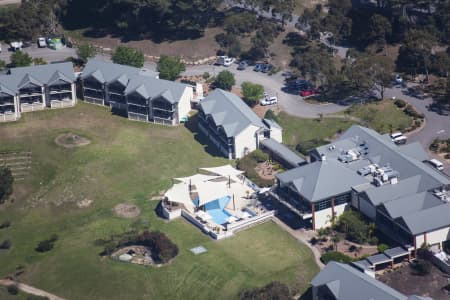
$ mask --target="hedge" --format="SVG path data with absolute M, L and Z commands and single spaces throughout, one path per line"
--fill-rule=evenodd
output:
M 333 251 L 331 251 L 322 255 L 321 258 L 320 258 L 323 263 L 326 264 L 331 261 L 334 261 L 344 263 L 350 263 L 352 260 L 352 258 L 342 253 Z

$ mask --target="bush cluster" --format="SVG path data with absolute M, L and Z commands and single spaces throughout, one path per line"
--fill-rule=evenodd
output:
M 4 249 L 5 250 L 10 249 L 11 245 L 12 245 L 11 241 L 9 239 L 5 239 L 1 244 L 0 242 L 0 249 Z
M 11 221 L 7 220 L 3 221 L 0 225 L 0 229 L 2 229 L 7 228 L 11 226 Z
M 413 273 L 420 276 L 424 276 L 430 273 L 432 268 L 432 266 L 430 262 L 426 260 L 417 260 L 415 263 L 411 264 L 411 268 L 413 269 Z
M 327 142 L 321 139 L 312 139 L 302 142 L 298 143 L 296 146 L 296 150 L 304 155 L 308 155 L 309 151 L 313 149 L 326 144 Z
M 322 255 L 321 258 L 320 258 L 323 263 L 326 264 L 331 261 L 334 261 L 344 263 L 350 263 L 352 260 L 352 258 L 340 252 L 337 252 L 331 251 Z
M 8 293 L 12 295 L 16 295 L 20 292 L 19 291 L 18 287 L 14 284 L 10 285 L 8 285 L 7 288 Z
M 417 119 L 423 119 L 425 114 L 419 113 L 415 110 L 413 106 L 409 105 L 407 105 L 404 109 L 404 113 L 407 115 Z
M 55 234 L 48 239 L 41 241 L 35 249 L 35 251 L 40 252 L 47 252 L 53 249 L 55 243 L 58 239 L 58 236 Z
M 394 105 L 395 105 L 399 108 L 404 108 L 406 106 L 406 102 L 404 100 L 398 99 L 396 101 L 395 99 Z
M 371 244 L 375 244 L 378 242 L 377 238 L 373 236 L 375 229 L 374 223 L 369 224 L 365 221 L 360 213 L 352 210 L 348 210 L 343 213 L 338 219 L 334 228 L 339 232 L 345 234 L 345 238 L 350 241 L 361 244 L 362 243 L 368 242 Z
M 269 180 L 261 178 L 257 173 L 255 169 L 258 163 L 258 162 L 262 162 L 267 160 L 268 158 L 267 154 L 266 154 L 260 150 L 257 150 L 253 152 L 242 158 L 237 161 L 237 168 L 240 170 L 245 171 L 246 177 L 250 179 L 254 183 L 260 187 L 268 187 L 273 185 L 273 180 Z

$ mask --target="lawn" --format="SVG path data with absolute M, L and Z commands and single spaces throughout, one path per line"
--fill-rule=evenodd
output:
M 308 141 L 313 139 L 317 139 L 321 140 L 333 138 L 338 132 L 344 131 L 350 127 L 354 122 L 351 121 L 344 118 L 323 118 L 322 120 L 316 119 L 303 119 L 292 116 L 283 112 L 278 115 L 278 120 L 283 129 L 283 142 L 288 145 L 295 147 L 298 143 Z
M 398 130 L 402 131 L 411 126 L 413 119 L 395 106 L 392 100 L 383 100 L 385 101 L 375 102 L 363 105 L 355 105 L 348 109 L 347 114 L 360 119 L 364 123 L 375 130 L 381 133 L 389 133 L 391 129 L 392 131 Z
M 111 114 L 106 108 L 81 103 L 75 108 L 25 114 L 19 122 L 0 125 L 0 150 L 32 151 L 32 169 L 28 178 L 15 185 L 14 202 L 0 208 L 0 221 L 11 219 L 11 227 L 0 230 L 0 241 L 10 238 L 13 246 L 9 251 L 0 250 L 0 278 L 10 274 L 20 265 L 25 267 L 25 273 L 19 276 L 19 280 L 69 299 L 233 299 L 243 289 L 261 286 L 273 280 L 279 280 L 302 290 L 306 288 L 310 280 L 318 271 L 310 251 L 273 223 L 267 223 L 239 233 L 235 237 L 222 241 L 213 241 L 182 219 L 168 223 L 156 217 L 155 210 L 157 203 L 148 199 L 171 186 L 171 178 L 185 176 L 195 173 L 198 167 L 215 166 L 227 163 L 224 159 L 212 156 L 193 138 L 195 134 L 183 127 L 172 128 L 129 121 Z M 132 227 L 145 228 L 165 232 L 180 247 L 180 255 L 170 264 L 160 268 L 149 268 L 116 262 L 98 255 L 103 249 L 96 241 L 127 231 Z M 56 145 L 53 138 L 64 132 L 72 132 L 91 140 L 91 144 L 80 148 L 66 149 Z M 122 219 L 115 216 L 111 210 L 117 203 L 129 202 L 138 205 L 142 212 L 136 219 Z M 51 252 L 37 254 L 34 250 L 38 242 L 58 233 L 59 239 Z M 188 249 L 203 244 L 209 252 L 195 257 Z M 84 199 L 94 200 L 89 208 L 80 208 L 75 204 Z

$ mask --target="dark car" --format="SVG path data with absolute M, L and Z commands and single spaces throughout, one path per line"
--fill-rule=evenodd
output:
M 237 69 L 238 70 L 245 70 L 249 64 L 248 62 L 244 60 L 245 61 L 241 61 L 238 66 Z
M 256 64 L 253 70 L 253 71 L 258 72 L 262 71 L 264 66 L 264 64 Z
M 447 116 L 449 115 L 449 111 L 445 109 L 441 109 L 443 108 L 440 109 L 436 112 L 440 115 Z
M 264 65 L 262 71 L 263 73 L 267 73 L 271 71 L 273 69 L 273 65 L 269 64 L 265 64 L 267 65 Z

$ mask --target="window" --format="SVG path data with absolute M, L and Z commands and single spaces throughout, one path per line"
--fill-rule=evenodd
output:
M 318 211 L 326 209 L 331 207 L 331 199 L 326 199 L 328 200 L 324 200 L 317 203 L 315 203 L 315 211 Z
M 351 197 L 349 193 L 348 194 L 340 195 L 335 197 L 334 204 L 335 206 L 347 203 L 350 201 Z

